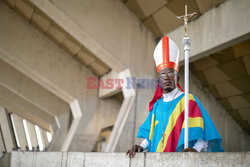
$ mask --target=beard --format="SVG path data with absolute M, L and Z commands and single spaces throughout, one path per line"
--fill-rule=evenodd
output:
M 164 89 L 166 92 L 170 92 L 175 88 L 170 87 L 172 88 L 168 88 Z
M 174 81 L 165 81 L 167 82 L 162 82 L 160 85 L 162 89 L 166 92 L 170 92 L 176 88 L 176 82 Z

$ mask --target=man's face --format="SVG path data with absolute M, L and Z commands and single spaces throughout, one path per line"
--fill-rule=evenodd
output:
M 161 72 L 158 73 L 160 85 L 163 89 L 163 93 L 167 93 L 172 91 L 172 90 L 176 88 L 177 82 L 177 74 L 176 70 L 175 70 L 171 68 L 165 68 L 159 71 Z

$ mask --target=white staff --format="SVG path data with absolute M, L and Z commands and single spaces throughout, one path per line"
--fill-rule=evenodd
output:
M 185 35 L 183 39 L 182 43 L 184 47 L 185 59 L 185 122 L 185 126 L 184 147 L 185 149 L 188 148 L 188 126 L 189 108 L 189 57 L 190 45 L 191 41 L 187 34 L 188 32 L 188 26 L 187 28 L 188 18 L 189 18 L 196 14 L 195 12 L 191 14 L 187 14 L 187 5 L 185 5 L 185 15 L 176 17 L 184 20 L 185 31 Z

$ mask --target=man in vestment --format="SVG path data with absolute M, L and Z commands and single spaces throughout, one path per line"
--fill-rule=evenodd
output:
M 203 151 L 210 152 L 219 152 L 223 151 L 221 144 L 222 140 L 216 128 L 208 114 L 197 97 L 189 93 L 189 148 L 184 149 L 184 113 L 185 107 L 183 90 L 179 91 L 177 87 L 178 74 L 179 62 L 179 51 L 178 47 L 173 40 L 166 36 L 164 36 L 157 45 L 154 51 L 154 57 L 156 68 L 158 73 L 159 81 L 154 97 L 149 105 L 149 113 L 145 121 L 140 128 L 138 133 L 137 138 L 142 138 L 144 139 L 140 145 L 133 145 L 131 150 L 128 150 L 127 155 L 132 158 L 136 152 L 141 152 L 146 149 L 150 152 L 199 152 Z

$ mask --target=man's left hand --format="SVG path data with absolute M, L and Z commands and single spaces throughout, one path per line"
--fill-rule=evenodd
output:
M 193 148 L 187 148 L 185 149 L 184 149 L 180 152 L 197 152 L 197 150 Z

